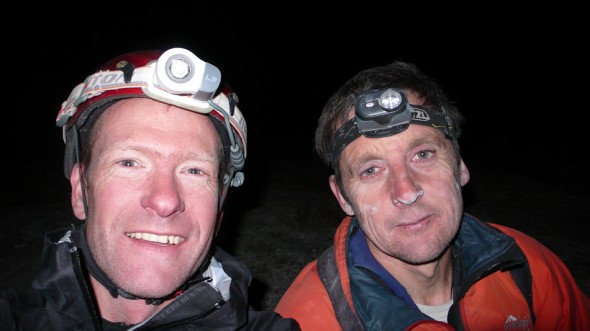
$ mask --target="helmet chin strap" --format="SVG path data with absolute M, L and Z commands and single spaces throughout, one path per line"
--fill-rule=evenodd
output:
M 220 192 L 218 202 L 218 213 L 215 227 L 214 236 L 217 236 L 221 225 L 224 212 L 223 209 L 226 196 L 230 186 L 233 186 L 234 176 L 243 175 L 240 171 L 236 173 L 235 167 L 231 167 L 228 172 L 224 174 L 223 178 L 223 182 L 220 188 Z
M 88 210 L 86 194 L 86 182 L 85 178 L 81 164 L 79 154 L 80 156 L 79 141 L 79 133 L 78 128 L 75 123 L 72 128 L 73 132 L 73 140 L 75 152 L 76 160 L 76 166 L 78 170 L 80 180 L 81 192 L 85 218 L 88 214 Z

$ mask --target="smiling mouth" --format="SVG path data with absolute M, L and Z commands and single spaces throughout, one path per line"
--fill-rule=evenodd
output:
M 165 244 L 171 244 L 176 245 L 183 242 L 186 239 L 179 236 L 164 235 L 160 235 L 149 233 L 131 232 L 133 233 L 126 233 L 127 236 L 134 239 L 142 240 L 156 243 Z

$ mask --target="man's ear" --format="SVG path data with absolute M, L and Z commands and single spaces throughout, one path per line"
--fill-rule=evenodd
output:
M 329 181 L 330 187 L 334 195 L 339 203 L 341 208 L 347 215 L 351 216 L 355 215 L 352 207 L 341 192 L 334 175 L 329 176 Z
M 462 158 L 461 160 L 460 165 L 460 174 L 461 186 L 462 186 L 466 185 L 469 181 L 470 177 L 470 175 L 469 171 L 464 162 Z
M 86 220 L 86 215 L 84 205 L 84 195 L 82 194 L 83 186 L 82 177 L 80 173 L 80 168 L 77 163 L 73 167 L 70 177 L 71 188 L 72 190 L 71 201 L 73 212 L 76 217 L 81 220 Z

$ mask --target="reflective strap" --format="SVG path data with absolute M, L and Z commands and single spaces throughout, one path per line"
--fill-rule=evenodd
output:
M 525 259 L 523 263 L 523 267 L 519 268 L 511 269 L 510 272 L 513 279 L 521 291 L 526 300 L 529 307 L 530 314 L 531 320 L 534 326 L 536 318 L 533 306 L 532 289 L 532 276 L 528 262 L 529 261 Z
M 73 116 L 76 111 L 78 106 L 85 101 L 106 91 L 124 89 L 147 87 L 150 70 L 148 66 L 135 69 L 133 76 L 130 82 L 126 83 L 124 77 L 125 73 L 121 70 L 109 71 L 101 71 L 87 77 L 84 82 L 76 86 L 70 94 L 67 100 L 64 101 L 58 114 L 56 121 L 57 126 L 64 126 L 67 122 L 69 118 Z
M 328 293 L 340 325 L 344 331 L 349 331 L 364 330 L 362 324 L 349 305 L 344 294 L 334 255 L 334 247 L 332 246 L 323 252 L 318 259 L 317 267 L 319 276 Z

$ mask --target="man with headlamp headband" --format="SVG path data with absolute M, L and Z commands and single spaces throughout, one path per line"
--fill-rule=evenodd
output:
M 280 300 L 275 310 L 283 316 L 295 318 L 304 330 L 590 330 L 590 300 L 578 287 L 570 272 L 558 257 L 535 239 L 512 228 L 482 221 L 463 211 L 462 187 L 469 181 L 469 172 L 461 156 L 458 142 L 463 117 L 434 81 L 409 63 L 396 62 L 362 71 L 347 82 L 328 100 L 319 119 L 315 140 L 316 151 L 333 172 L 328 183 L 346 216 L 336 231 L 333 245 L 303 269 Z
M 74 215 L 84 222 L 46 234 L 42 271 L 34 280 L 34 291 L 21 297 L 9 289 L 0 300 L 0 325 L 2 330 L 150 330 L 154 329 L 277 330 L 299 330 L 296 322 L 271 311 L 255 311 L 248 303 L 248 289 L 253 277 L 246 266 L 213 244 L 221 221 L 227 188 L 240 186 L 244 180 L 243 170 L 247 149 L 247 128 L 235 94 L 221 80 L 221 74 L 217 67 L 203 61 L 186 49 L 174 48 L 166 51 L 138 51 L 115 57 L 75 87 L 59 111 L 56 122 L 62 129 L 65 146 L 64 171 L 72 186 L 71 201 Z

